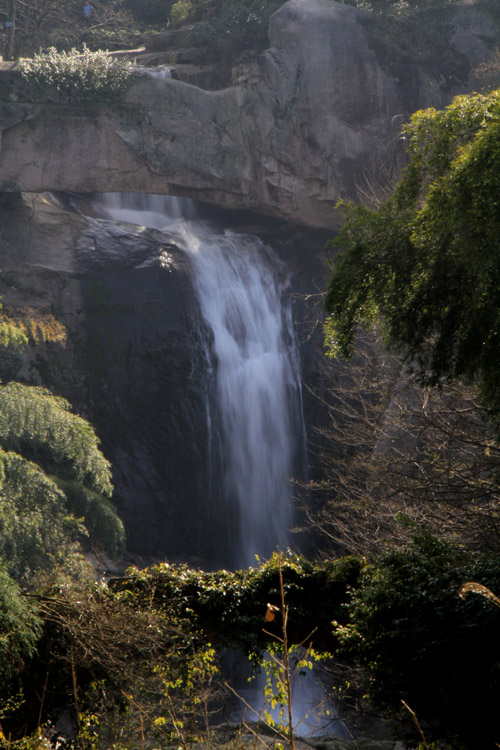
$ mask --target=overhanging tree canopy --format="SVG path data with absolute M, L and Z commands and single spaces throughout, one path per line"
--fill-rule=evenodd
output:
M 425 384 L 434 385 L 451 378 L 477 383 L 481 395 L 496 421 L 500 423 L 500 90 L 489 94 L 457 97 L 443 112 L 432 109 L 417 112 L 405 128 L 410 161 L 391 197 L 377 207 L 344 203 L 345 221 L 336 242 L 343 247 L 342 255 L 335 263 L 329 280 L 325 306 L 330 315 L 325 326 L 326 341 L 331 353 L 351 354 L 357 325 L 380 323 L 390 346 L 402 356 Z

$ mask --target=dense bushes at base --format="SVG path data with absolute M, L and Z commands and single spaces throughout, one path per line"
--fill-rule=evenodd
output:
M 26 599 L 0 568 L 0 741 L 9 736 L 14 742 L 7 747 L 27 750 L 60 746 L 109 750 L 131 750 L 141 746 L 140 738 L 145 734 L 164 748 L 163 742 L 177 741 L 174 747 L 179 747 L 181 737 L 195 737 L 203 692 L 208 696 L 213 672 L 213 652 L 196 634 L 188 621 L 125 601 L 119 596 L 113 596 L 104 585 L 68 581 L 63 585 L 58 584 Z M 67 717 L 60 743 L 55 727 L 64 712 Z
M 290 609 L 289 625 L 291 642 L 299 643 L 315 628 L 313 639 L 315 647 L 330 651 L 336 646 L 332 635 L 331 621 L 342 617 L 343 606 L 347 598 L 347 588 L 356 584 L 362 558 L 349 557 L 322 564 L 309 561 L 302 557 L 290 554 L 283 556 L 276 554 L 257 568 L 232 572 L 226 571 L 208 572 L 191 569 L 184 565 L 161 564 L 145 570 L 132 570 L 127 578 L 113 580 L 109 583 L 113 590 L 129 596 L 133 601 L 142 602 L 152 601 L 157 608 L 176 611 L 182 616 L 192 617 L 208 639 L 218 647 L 235 646 L 257 658 L 269 643 L 269 638 L 263 631 L 264 627 L 279 634 L 281 625 L 278 621 L 270 625 L 264 622 L 267 604 L 279 605 L 279 569 L 281 565 L 287 604 Z
M 495 591 L 500 592 L 500 561 L 497 556 L 473 555 L 424 533 L 419 535 L 407 547 L 390 551 L 363 568 L 359 588 L 353 590 L 347 610 L 351 621 L 348 626 L 337 625 L 336 632 L 342 643 L 341 653 L 360 662 L 368 672 L 367 694 L 377 707 L 392 715 L 402 713 L 402 699 L 414 710 L 430 736 L 444 739 L 448 743 L 456 739 L 455 747 L 486 750 L 496 747 L 500 737 L 498 722 L 498 706 L 500 702 L 500 611 L 491 601 L 471 594 L 464 601 L 459 595 L 460 586 L 467 581 L 476 581 Z
M 146 716 L 153 734 L 171 739 L 183 721 L 186 747 L 196 737 L 197 723 L 213 693 L 216 671 L 213 646 L 238 646 L 258 659 L 269 642 L 265 631 L 281 633 L 280 613 L 271 623 L 264 620 L 268 604 L 279 605 L 279 569 L 281 565 L 287 606 L 290 643 L 300 641 L 318 627 L 312 638 L 316 649 L 333 651 L 336 660 L 363 666 L 366 680 L 354 686 L 366 692 L 370 709 L 377 708 L 385 715 L 409 718 L 402 700 L 417 714 L 430 747 L 493 750 L 498 739 L 497 708 L 500 697 L 500 610 L 491 601 L 471 593 L 465 600 L 458 595 L 463 582 L 476 580 L 494 591 L 500 591 L 500 561 L 473 554 L 421 532 L 407 547 L 391 550 L 371 561 L 351 557 L 318 565 L 292 555 L 274 558 L 249 571 L 204 573 L 181 566 L 160 565 L 143 571 L 133 570 L 128 577 L 85 589 L 71 583 L 36 596 L 38 614 L 21 598 L 12 611 L 21 621 L 19 648 L 27 661 L 17 682 L 25 690 L 26 706 L 12 715 L 13 729 L 34 709 L 46 676 L 53 692 L 43 708 L 44 719 L 50 719 L 61 705 L 74 703 L 72 672 L 78 681 L 79 709 L 94 722 L 88 730 L 96 740 L 94 747 L 109 747 L 109 732 L 119 732 L 117 748 L 133 747 Z M 4 630 L 0 600 L 0 629 Z M 40 653 L 32 657 L 35 643 Z

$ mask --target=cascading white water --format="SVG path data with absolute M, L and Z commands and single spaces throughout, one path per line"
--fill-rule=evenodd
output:
M 148 67 L 137 65 L 135 70 L 145 73 L 153 78 L 168 79 L 172 79 L 172 68 L 164 66 L 152 67 Z
M 285 545 L 293 517 L 290 499 L 290 482 L 303 441 L 299 362 L 296 351 L 290 306 L 282 300 L 287 281 L 280 263 L 258 238 L 229 232 L 220 233 L 204 223 L 194 220 L 194 205 L 189 201 L 161 196 L 109 194 L 100 200 L 101 212 L 109 218 L 155 228 L 175 236 L 176 243 L 185 250 L 192 263 L 194 285 L 197 291 L 202 316 L 213 337 L 212 348 L 218 405 L 212 423 L 223 473 L 221 489 L 238 518 L 232 539 L 220 540 L 234 551 L 234 564 L 238 567 L 247 567 L 255 562 L 255 556 L 268 557 L 276 547 Z
M 122 194 L 101 195 L 94 208 L 104 217 L 161 230 L 190 258 L 201 315 L 210 334 L 207 341 L 207 378 L 215 378 L 214 388 L 206 390 L 216 392 L 216 404 L 207 403 L 207 421 L 210 425 L 216 468 L 221 470 L 222 478 L 214 471 L 214 480 L 219 482 L 218 491 L 226 497 L 221 506 L 235 516 L 230 539 L 220 539 L 220 545 L 231 547 L 235 567 L 246 567 L 255 563 L 255 554 L 266 559 L 277 546 L 286 546 L 293 515 L 290 499 L 290 479 L 301 465 L 304 449 L 299 362 L 296 348 L 290 307 L 285 294 L 287 281 L 285 269 L 271 251 L 256 237 L 220 231 L 197 219 L 194 203 L 171 197 Z M 299 674 L 293 686 L 293 721 L 300 734 L 344 733 L 333 707 L 327 706 L 323 712 L 317 709 L 325 697 L 315 673 Z M 248 708 L 247 719 L 254 720 L 262 708 L 265 677 L 257 674 L 254 682 L 239 690 Z M 240 722 L 242 711 L 239 703 L 234 709 L 233 719 Z

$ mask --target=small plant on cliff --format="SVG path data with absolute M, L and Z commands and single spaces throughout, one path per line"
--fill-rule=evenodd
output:
M 46 99 L 50 101 L 61 101 L 107 99 L 121 95 L 131 82 L 136 74 L 131 63 L 121 58 L 111 57 L 106 51 L 100 50 L 95 52 L 91 51 L 84 45 L 82 53 L 75 49 L 59 52 L 53 47 L 46 52 L 36 55 L 32 58 L 21 60 L 19 66 L 27 87 L 27 92 L 31 99 Z

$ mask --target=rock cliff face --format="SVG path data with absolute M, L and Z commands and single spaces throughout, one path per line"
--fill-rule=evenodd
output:
M 251 74 L 239 75 L 236 69 L 234 86 L 211 92 L 183 82 L 146 77 L 134 85 L 122 101 L 112 106 L 24 102 L 19 82 L 0 75 L 1 112 L 0 189 L 9 190 L 129 191 L 173 194 L 199 198 L 219 206 L 249 209 L 313 227 L 335 226 L 334 203 L 340 197 L 353 197 L 369 165 L 387 163 L 402 121 L 414 110 L 423 106 L 442 106 L 454 94 L 468 90 L 474 66 L 489 58 L 498 32 L 491 21 L 471 6 L 460 8 L 452 18 L 434 20 L 431 31 L 439 36 L 440 54 L 430 50 L 428 64 L 413 62 L 409 51 L 393 50 L 378 20 L 366 13 L 331 0 L 290 0 L 272 17 L 269 30 L 270 48 L 253 63 Z
M 207 494 L 206 428 L 203 401 L 207 386 L 199 350 L 198 308 L 183 255 L 174 244 L 165 244 L 164 234 L 64 212 L 41 196 L 1 207 L 0 260 L 2 267 L 0 290 L 5 309 L 28 305 L 40 313 L 51 313 L 66 326 L 68 337 L 65 345 L 52 343 L 30 348 L 20 356 L 1 354 L 1 375 L 45 385 L 70 399 L 75 409 L 95 423 L 106 455 L 112 461 L 115 501 L 127 527 L 128 548 L 146 555 L 165 554 L 166 549 L 174 557 L 201 555 L 205 559 L 214 559 L 213 538 L 202 538 L 211 501 Z
M 140 555 L 210 565 L 227 565 L 227 549 L 220 541 L 228 537 L 230 520 L 227 509 L 221 512 L 220 486 L 211 479 L 207 409 L 214 385 L 208 371 L 206 355 L 207 335 L 192 284 L 189 263 L 185 254 L 165 234 L 126 224 L 84 217 L 67 210 L 74 198 L 61 195 L 62 209 L 43 196 L 26 195 L 9 201 L 4 194 L 0 207 L 0 295 L 6 311 L 29 307 L 36 312 L 52 314 L 68 331 L 66 344 L 48 343 L 30 347 L 21 354 L 3 351 L 0 360 L 0 378 L 40 384 L 69 399 L 75 409 L 93 423 L 102 442 L 103 451 L 112 464 L 115 489 L 114 500 L 127 529 L 127 550 Z M 282 229 L 269 222 L 264 234 L 287 261 L 294 278 L 294 291 L 312 291 L 309 279 L 318 270 Z M 313 344 L 309 338 L 302 347 L 304 379 L 314 377 Z M 317 418 L 306 402 L 307 418 Z

